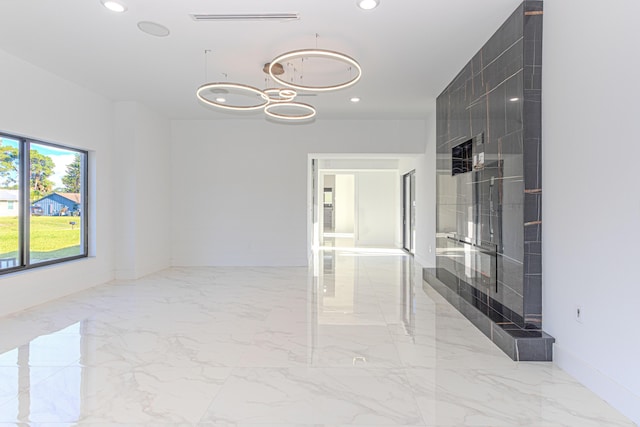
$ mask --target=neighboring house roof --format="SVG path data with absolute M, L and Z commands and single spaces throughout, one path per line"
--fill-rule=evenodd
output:
M 57 195 L 66 199 L 72 202 L 79 204 L 81 203 L 81 194 L 79 193 L 69 193 L 55 192 L 53 193 L 48 195 L 40 199 L 33 202 L 31 203 L 34 204 L 48 198 L 49 198 L 54 195 Z
M 81 194 L 79 193 L 54 193 L 52 194 L 57 194 L 67 199 L 79 204 L 80 202 L 81 204 Z
M 0 189 L 0 200 L 3 201 L 17 201 L 19 200 L 18 196 L 20 191 L 16 190 Z

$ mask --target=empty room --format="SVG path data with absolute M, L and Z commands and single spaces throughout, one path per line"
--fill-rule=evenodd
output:
M 640 425 L 640 341 L 634 328 L 640 323 L 640 279 L 634 266 L 640 253 L 640 193 L 629 160 L 640 156 L 636 125 L 640 110 L 638 1 L 587 2 L 575 0 L 217 0 L 2 0 L 0 34 L 0 427 L 213 426 L 459 426 L 630 427 Z

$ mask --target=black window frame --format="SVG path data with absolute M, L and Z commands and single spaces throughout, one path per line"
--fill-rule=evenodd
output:
M 88 186 L 89 164 L 89 152 L 86 150 L 4 132 L 0 132 L 0 138 L 5 138 L 18 142 L 19 154 L 18 189 L 19 193 L 18 208 L 18 250 L 20 262 L 16 266 L 0 269 L 0 276 L 11 273 L 33 269 L 85 258 L 89 257 L 89 210 L 88 201 L 89 191 Z M 81 201 L 80 205 L 81 225 L 81 242 L 82 254 L 31 263 L 30 254 L 30 220 L 31 216 L 30 183 L 30 160 L 31 144 L 35 144 L 78 153 L 84 161 L 81 161 Z

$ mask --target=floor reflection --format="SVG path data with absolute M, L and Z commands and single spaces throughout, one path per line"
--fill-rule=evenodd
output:
M 224 426 L 375 425 L 432 426 L 436 425 L 547 426 L 632 426 L 630 422 L 551 364 L 514 363 L 433 290 L 422 283 L 419 265 L 402 251 L 392 249 L 333 247 L 317 251 L 311 268 L 172 268 L 136 281 L 124 281 L 102 286 L 0 320 L 0 427 L 143 426 Z
M 407 336 L 414 337 L 415 319 L 415 275 L 414 273 L 415 269 L 413 257 L 405 257 L 402 264 L 403 271 L 402 278 L 402 320 Z
M 0 407 L 0 420 L 33 420 L 32 414 L 55 413 L 56 417 L 61 415 L 68 421 L 79 421 L 81 413 L 81 392 L 83 385 L 82 369 L 80 365 L 83 349 L 82 330 L 83 322 L 77 322 L 65 328 L 49 334 L 38 336 L 28 343 L 0 355 L 0 369 L 2 373 L 0 397 L 7 401 Z M 45 381 L 56 375 L 56 381 Z

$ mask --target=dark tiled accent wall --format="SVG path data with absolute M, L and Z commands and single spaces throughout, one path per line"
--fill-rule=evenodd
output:
M 541 239 L 541 98 L 542 0 L 525 0 L 454 79 L 437 99 L 437 277 L 452 289 L 456 289 L 464 299 L 491 317 L 527 329 L 541 329 L 542 298 Z M 452 147 L 479 136 L 484 143 L 474 143 L 474 154 L 484 152 L 485 166 L 473 171 L 452 176 Z M 492 249 L 495 255 L 487 255 Z

